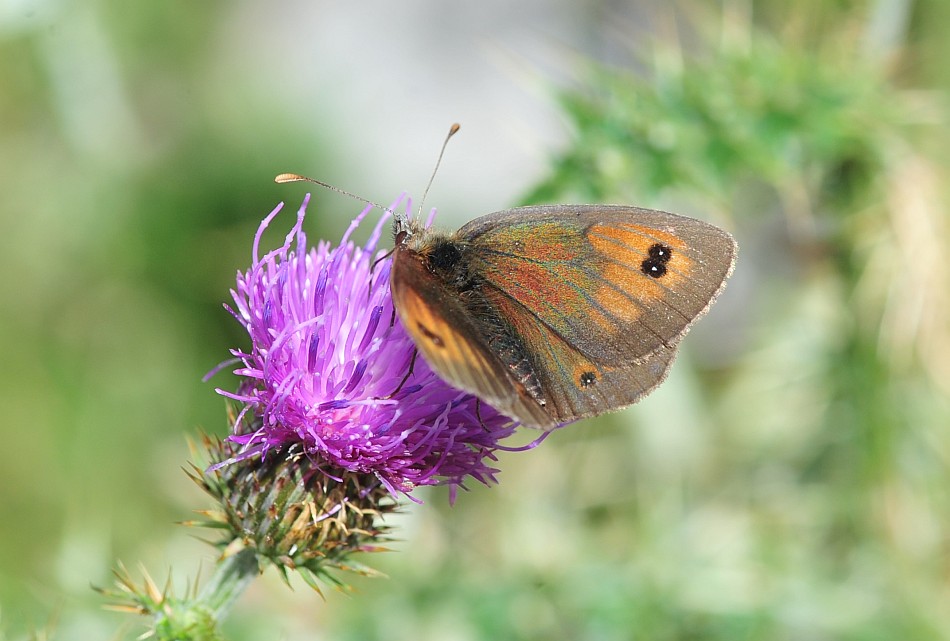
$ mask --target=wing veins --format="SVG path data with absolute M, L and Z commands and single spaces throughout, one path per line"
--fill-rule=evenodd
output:
M 688 322 L 692 320 L 693 316 L 687 314 L 665 299 L 660 299 L 663 304 L 679 315 Z M 616 287 L 611 281 L 607 281 L 610 286 L 616 291 L 635 304 L 639 306 L 639 302 L 627 295 L 626 290 Z M 625 269 L 638 273 L 627 265 L 611 259 L 606 259 L 611 263 Z M 667 292 L 673 291 L 657 279 L 656 283 Z M 649 277 L 639 273 L 640 277 Z M 681 275 L 683 272 L 673 272 Z
M 544 261 L 539 261 L 526 258 L 520 255 L 492 250 L 495 254 L 509 256 L 516 260 L 525 260 L 539 265 L 555 279 L 563 283 L 582 296 L 587 303 L 607 318 L 613 320 L 615 325 L 622 326 L 625 321 L 606 308 L 598 301 L 590 296 L 589 292 L 582 286 L 548 268 Z M 568 338 L 561 332 L 503 288 L 488 280 L 488 284 L 547 328 L 565 342 L 570 345 Z M 647 307 L 640 301 L 632 297 L 624 290 L 617 287 L 609 280 L 605 281 L 595 278 L 599 282 L 605 282 L 631 304 L 641 310 L 641 315 L 645 314 Z M 646 330 L 663 346 L 671 347 L 676 341 L 672 343 L 663 337 L 662 333 L 655 329 L 638 318 L 635 322 Z M 688 322 L 691 318 L 664 299 L 663 303 Z M 591 268 L 582 266 L 576 268 L 588 276 L 592 275 Z M 620 266 L 626 269 L 630 269 L 628 265 L 606 258 L 607 261 Z M 558 311 L 553 303 L 545 301 L 545 307 L 553 311 Z M 662 286 L 668 291 L 668 287 Z
M 624 248 L 633 253 L 640 253 L 638 249 L 614 237 L 595 232 L 588 231 L 589 235 Z M 632 228 L 624 227 L 624 229 L 629 229 L 630 233 L 634 233 L 660 244 L 666 244 L 666 241 L 655 236 L 647 233 L 638 228 Z M 702 255 L 688 248 L 685 250 L 677 247 L 676 251 L 682 252 L 699 262 Z

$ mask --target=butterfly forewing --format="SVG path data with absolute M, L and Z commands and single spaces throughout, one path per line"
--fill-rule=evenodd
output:
M 649 359 L 658 350 L 675 345 L 694 321 L 706 311 L 732 269 L 736 249 L 733 237 L 712 225 L 668 213 L 632 207 L 595 205 L 532 207 L 503 211 L 474 220 L 459 231 L 459 237 L 471 243 L 472 270 L 590 359 L 617 367 Z

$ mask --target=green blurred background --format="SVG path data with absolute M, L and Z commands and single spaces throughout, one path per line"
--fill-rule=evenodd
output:
M 230 639 L 593 639 L 950 639 L 950 238 L 947 215 L 950 6 L 945 0 L 660 2 L 360 2 L 124 2 L 117 0 L 0 0 L 0 346 L 0 404 L 7 412 L 0 461 L 0 638 L 133 638 L 142 630 L 131 617 L 105 611 L 89 584 L 108 585 L 116 558 L 184 588 L 214 551 L 176 523 L 209 504 L 180 470 L 190 460 L 185 438 L 201 430 L 225 434 L 224 402 L 212 389 L 235 385 L 227 373 L 204 385 L 199 378 L 247 339 L 221 307 L 236 270 L 248 265 L 252 231 L 281 199 L 294 209 L 305 189 L 270 182 L 279 171 L 300 171 L 386 204 L 405 189 L 419 197 L 449 123 L 463 123 L 428 199 L 446 226 L 522 202 L 628 202 L 700 216 L 733 230 L 741 245 L 737 271 L 717 307 L 691 334 L 669 381 L 649 399 L 627 411 L 560 430 L 535 451 L 500 456 L 500 486 L 474 487 L 449 508 L 445 489 L 427 490 L 396 519 L 397 551 L 370 559 L 389 579 L 354 579 L 355 596 L 287 589 L 269 572 L 243 596 L 226 627 Z M 318 193 L 307 223 L 310 236 L 336 239 L 360 205 L 334 194 Z M 273 244 L 292 223 L 289 211 L 274 224 Z

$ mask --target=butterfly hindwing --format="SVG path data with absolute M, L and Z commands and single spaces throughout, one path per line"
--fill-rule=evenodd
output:
M 650 358 L 614 366 L 593 360 L 580 352 L 546 326 L 536 317 L 518 306 L 500 292 L 488 290 L 485 295 L 495 303 L 501 314 L 511 322 L 513 328 L 525 344 L 531 345 L 530 354 L 541 392 L 533 401 L 539 404 L 555 425 L 561 425 L 633 404 L 654 389 L 664 380 L 675 356 L 676 347 L 660 347 Z

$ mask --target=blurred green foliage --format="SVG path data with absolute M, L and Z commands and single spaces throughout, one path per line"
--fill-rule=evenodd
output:
M 229 638 L 344 639 L 941 639 L 950 636 L 950 518 L 950 353 L 946 106 L 949 6 L 940 0 L 728 3 L 720 12 L 697 2 L 652 41 L 630 41 L 631 59 L 606 65 L 581 62 L 557 97 L 574 137 L 553 159 L 550 176 L 525 193 L 527 201 L 624 201 L 705 217 L 734 231 L 741 245 L 737 272 L 717 308 L 691 335 L 668 383 L 634 410 L 556 433 L 535 451 L 500 456 L 501 485 L 466 492 L 452 508 L 438 489 L 391 522 L 405 540 L 381 563 L 391 580 L 355 580 L 356 597 L 329 594 L 325 603 L 305 587 L 291 594 L 271 575 L 254 587 L 228 623 Z M 245 338 L 220 307 L 235 270 L 244 266 L 257 221 L 283 196 L 262 187 L 277 172 L 335 161 L 320 152 L 346 133 L 300 134 L 300 122 L 277 101 L 213 78 L 215 56 L 208 37 L 228 10 L 224 3 L 129 5 L 104 2 L 35 3 L 32 11 L 0 13 L 0 193 L 3 361 L 0 401 L 8 411 L 0 469 L 0 622 L 12 640 L 38 628 L 56 639 L 134 637 L 139 631 L 101 606 L 89 583 L 106 584 L 115 558 L 144 562 L 157 577 L 169 565 L 182 583 L 212 551 L 172 524 L 207 504 L 180 470 L 188 458 L 184 437 L 198 428 L 225 430 L 224 405 L 199 378 Z M 335 238 L 345 220 L 335 220 L 309 234 Z

